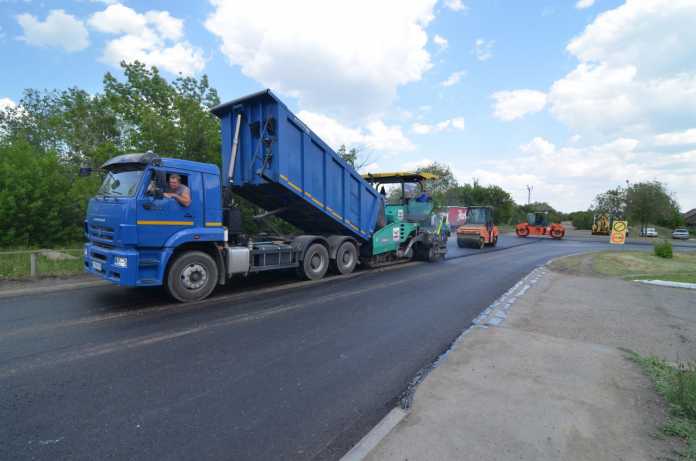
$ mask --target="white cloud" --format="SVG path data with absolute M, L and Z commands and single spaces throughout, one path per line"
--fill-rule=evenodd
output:
M 435 163 L 432 159 L 427 158 L 415 161 L 406 162 L 402 164 L 401 169 L 403 171 L 414 171 L 420 168 L 424 168 L 429 166 Z
M 692 128 L 684 131 L 664 133 L 660 134 L 655 137 L 655 141 L 656 145 L 665 146 L 683 145 L 696 144 L 696 128 Z
M 601 14 L 567 45 L 567 51 L 579 60 L 578 67 L 553 84 L 548 96 L 552 114 L 572 129 L 598 136 L 644 136 L 653 131 L 670 131 L 690 128 L 696 115 L 696 44 L 696 29 L 693 24 L 696 13 L 696 3 L 690 0 L 628 0 L 625 4 Z
M 374 150 L 389 153 L 401 152 L 414 150 L 415 146 L 404 134 L 400 126 L 396 125 L 386 125 L 382 120 L 376 119 L 367 122 L 366 127 L 348 127 L 337 120 L 322 114 L 304 110 L 297 113 L 300 119 L 334 149 L 338 149 L 342 145 L 358 148 L 362 150 Z
M 435 124 L 413 123 L 411 129 L 413 133 L 421 135 L 444 132 L 444 131 L 461 130 L 465 129 L 465 122 L 463 117 L 456 117 L 451 119 L 447 119 Z
M 512 193 L 518 203 L 526 203 L 526 184 L 531 184 L 534 188 L 532 200 L 545 201 L 558 208 L 566 211 L 587 209 L 596 195 L 618 185 L 623 185 L 625 181 L 636 182 L 656 179 L 665 182 L 675 193 L 683 209 L 696 206 L 693 190 L 693 178 L 696 173 L 696 150 L 681 152 L 665 156 L 646 148 L 638 139 L 617 138 L 605 143 L 579 147 L 575 146 L 558 147 L 544 138 L 537 137 L 520 147 L 520 152 L 512 158 L 488 162 L 470 175 L 480 178 L 483 183 L 499 185 Z
M 575 6 L 575 8 L 580 9 L 585 9 L 590 7 L 594 5 L 595 1 L 596 0 L 578 0 Z
M 17 16 L 17 20 L 23 31 L 23 35 L 18 38 L 34 46 L 63 48 L 65 51 L 72 52 L 83 50 L 89 45 L 89 36 L 83 22 L 72 15 L 66 14 L 64 10 L 59 9 L 50 11 L 44 22 L 41 21 L 31 14 L 22 14 Z
M 308 109 L 334 113 L 341 112 L 352 116 L 370 114 L 384 110 L 394 100 L 398 86 L 419 80 L 432 64 L 426 47 L 428 40 L 425 28 L 432 19 L 435 0 L 417 0 L 406 2 L 391 0 L 376 2 L 368 0 L 357 0 L 349 2 L 315 2 L 308 0 L 299 0 L 291 2 L 274 2 L 267 0 L 252 2 L 228 2 L 221 0 L 211 0 L 214 10 L 205 22 L 206 28 L 220 39 L 222 52 L 233 66 L 239 66 L 243 74 L 281 93 L 299 98 L 301 106 Z
M 520 150 L 525 153 L 533 155 L 542 155 L 540 156 L 549 155 L 554 153 L 556 149 L 555 145 L 551 143 L 547 140 L 541 137 L 536 137 L 531 141 L 524 145 L 520 146 Z
M 110 4 L 104 11 L 95 13 L 89 20 L 89 25 L 97 31 L 120 36 L 107 42 L 100 60 L 117 68 L 123 60 L 130 62 L 137 60 L 149 65 L 158 67 L 174 74 L 192 75 L 202 71 L 205 66 L 203 51 L 183 39 L 183 20 L 173 17 L 168 11 L 148 11 L 142 14 L 119 3 Z
M 479 61 L 485 61 L 491 59 L 493 56 L 493 48 L 495 44 L 495 40 L 486 40 L 482 38 L 475 39 L 474 48 L 474 53 L 476 57 Z
M 4 98 L 0 98 L 0 111 L 4 111 L 6 109 L 11 108 L 16 108 L 16 104 L 12 99 L 5 97 Z
M 438 34 L 436 34 L 433 39 L 434 44 L 438 46 L 440 51 L 441 51 L 445 50 L 448 46 L 448 40 Z
M 460 70 L 454 72 L 445 80 L 441 82 L 441 85 L 447 87 L 452 86 L 460 82 L 462 78 L 466 75 L 466 71 L 464 70 Z
M 445 7 L 453 11 L 467 11 L 468 7 L 464 5 L 462 1 L 460 0 L 445 0 L 444 3 Z
M 501 91 L 493 93 L 492 97 L 495 101 L 494 116 L 499 119 L 506 121 L 514 120 L 522 117 L 530 113 L 535 113 L 541 111 L 545 106 L 547 101 L 547 97 L 545 93 L 539 91 L 526 89 L 521 90 L 507 91 Z

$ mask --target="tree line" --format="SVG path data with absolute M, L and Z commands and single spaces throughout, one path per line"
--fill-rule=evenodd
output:
M 83 237 L 83 223 L 87 202 L 99 187 L 100 177 L 81 177 L 77 174 L 80 167 L 90 167 L 96 170 L 109 158 L 123 153 L 153 151 L 170 157 L 220 164 L 219 120 L 208 111 L 220 102 L 216 89 L 211 86 L 206 75 L 200 78 L 180 77 L 168 82 L 155 68 L 136 62 L 122 65 L 124 78 L 120 80 L 110 73 L 104 75 L 101 90 L 93 94 L 80 88 L 46 91 L 27 89 L 16 107 L 0 111 L 0 247 L 59 245 L 80 242 Z M 516 204 L 509 193 L 498 186 L 482 186 L 475 180 L 465 184 L 458 183 L 448 166 L 436 163 L 418 170 L 435 174 L 440 178 L 426 184 L 437 206 L 458 205 L 489 205 L 495 207 L 495 221 L 500 224 L 522 222 L 529 211 L 550 211 L 552 221 L 568 218 L 546 203 Z M 625 212 L 640 214 L 641 219 L 652 219 L 653 215 L 636 205 L 647 200 L 654 206 L 669 206 L 673 212 L 659 215 L 661 220 L 676 219 L 678 208 L 672 199 L 666 200 L 659 193 L 639 194 L 632 189 L 616 191 L 618 204 L 610 202 Z M 265 224 L 251 218 L 262 210 L 237 197 L 242 210 L 246 233 L 265 229 Z M 337 151 L 347 162 L 358 168 L 368 162 L 357 149 L 343 146 Z M 272 217 L 270 227 L 288 230 L 290 226 Z M 603 200 L 598 208 L 606 207 Z
M 617 187 L 598 194 L 595 198 L 589 210 L 570 213 L 568 217 L 577 229 L 591 229 L 595 215 L 606 214 L 635 223 L 642 228 L 650 224 L 658 225 L 669 228 L 684 226 L 685 222 L 677 202 L 664 183 L 657 181 L 646 181 Z

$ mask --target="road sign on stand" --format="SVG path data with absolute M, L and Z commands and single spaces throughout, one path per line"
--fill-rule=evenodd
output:
M 627 221 L 614 221 L 612 227 L 610 238 L 610 244 L 623 244 L 625 243 L 627 228 Z

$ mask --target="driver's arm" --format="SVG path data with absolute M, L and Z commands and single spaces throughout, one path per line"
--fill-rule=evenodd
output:
M 189 206 L 191 202 L 190 193 L 188 189 L 184 189 L 184 191 L 180 194 L 171 194 L 171 197 L 175 199 L 181 206 L 187 207 Z

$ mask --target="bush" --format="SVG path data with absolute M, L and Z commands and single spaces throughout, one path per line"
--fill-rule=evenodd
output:
M 586 211 L 577 211 L 579 212 L 574 212 L 569 215 L 571 221 L 574 227 L 579 230 L 592 230 L 593 219 L 594 217 L 592 212 Z
M 659 257 L 664 258 L 670 259 L 673 257 L 673 253 L 672 246 L 671 242 L 665 240 L 660 243 L 656 242 L 654 245 L 654 254 Z

